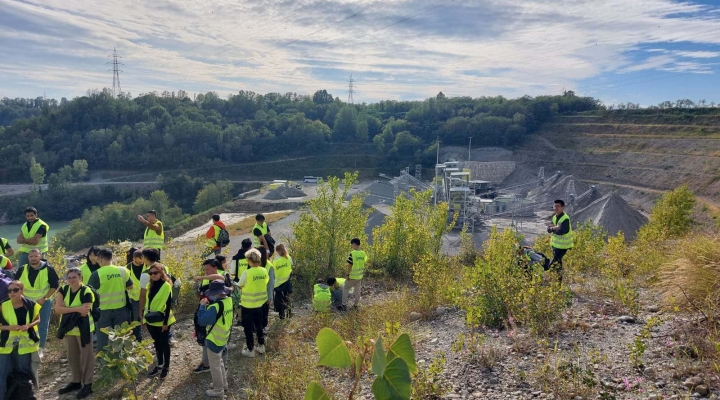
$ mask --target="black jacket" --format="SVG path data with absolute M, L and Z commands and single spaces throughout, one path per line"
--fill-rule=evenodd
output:
M 68 332 L 76 327 L 79 327 L 82 348 L 87 344 L 92 343 L 92 339 L 90 330 L 89 317 L 82 317 L 79 312 L 72 312 L 74 313 L 63 314 L 60 325 L 58 328 L 57 335 L 58 339 L 63 339 Z

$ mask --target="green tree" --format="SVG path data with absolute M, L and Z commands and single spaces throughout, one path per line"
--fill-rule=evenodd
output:
M 40 164 L 36 162 L 34 157 L 32 156 L 30 166 L 30 173 L 32 180 L 35 191 L 36 189 L 37 191 L 44 182 L 45 178 L 45 169 Z
M 310 288 L 318 278 L 342 274 L 345 270 L 345 261 L 350 250 L 350 240 L 355 237 L 359 237 L 362 243 L 366 243 L 365 227 L 370 211 L 363 207 L 364 195 L 355 195 L 348 199 L 350 189 L 357 181 L 358 173 L 351 174 L 347 173 L 342 181 L 336 177 L 328 177 L 328 181 L 319 183 L 317 197 L 308 201 L 307 209 L 293 226 L 294 237 L 290 239 L 290 246 L 293 250 L 294 263 L 297 267 L 299 288 Z
M 389 215 L 383 224 L 373 230 L 373 243 L 370 260 L 372 264 L 381 267 L 392 277 L 408 277 L 412 272 L 412 266 L 420 261 L 424 256 L 439 256 L 442 243 L 442 237 L 447 231 L 448 204 L 444 202 L 433 206 L 431 191 L 417 192 L 412 189 L 407 196 L 401 195 L 397 197 Z
M 666 193 L 658 200 L 651 213 L 647 224 L 640 229 L 637 236 L 639 241 L 649 244 L 655 241 L 678 237 L 686 233 L 692 224 L 692 215 L 696 201 L 695 196 L 688 188 L 686 184 L 671 191 Z
M 340 142 L 352 142 L 357 141 L 358 131 L 357 111 L 354 106 L 345 105 L 338 113 L 335 119 L 333 136 L 333 140 Z
M 81 160 L 74 160 L 73 163 L 72 169 L 74 181 L 79 182 L 85 179 L 87 175 L 88 171 L 88 162 L 85 160 L 79 159 Z
M 198 193 L 193 207 L 196 213 L 204 211 L 232 200 L 233 196 L 234 185 L 229 181 L 219 181 L 207 185 Z

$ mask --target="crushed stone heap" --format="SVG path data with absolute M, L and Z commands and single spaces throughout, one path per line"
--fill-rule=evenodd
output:
M 593 202 L 586 207 L 576 211 L 574 215 L 570 215 L 574 225 L 577 225 L 583 222 L 590 221 L 595 225 L 603 227 L 609 235 L 616 235 L 620 230 L 624 233 L 626 240 L 630 240 L 634 239 L 639 228 L 647 222 L 647 218 L 629 204 L 619 195 L 615 193 L 610 193 Z

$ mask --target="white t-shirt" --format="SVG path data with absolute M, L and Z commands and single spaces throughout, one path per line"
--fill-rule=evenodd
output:
M 239 278 L 237 285 L 238 287 L 242 287 L 246 284 L 247 280 L 247 270 L 244 270 Z
M 144 272 L 141 273 L 140 282 L 140 288 L 143 289 L 147 288 L 147 286 L 150 281 L 150 277 L 148 273 L 144 271 Z

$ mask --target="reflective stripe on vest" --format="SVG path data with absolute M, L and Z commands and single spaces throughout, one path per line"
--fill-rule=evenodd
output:
M 213 224 L 212 227 L 214 228 L 215 232 L 213 238 L 208 238 L 206 241 L 206 246 L 209 248 L 213 248 L 217 247 L 217 240 L 219 237 L 221 230 L 221 228 L 217 225 Z
M 280 257 L 276 258 L 274 262 L 275 274 L 275 282 L 274 287 L 276 288 L 288 281 L 292 272 L 292 259 L 289 255 L 288 257 Z
M 71 305 L 70 300 L 71 289 L 68 284 L 63 288 L 64 294 L 65 292 L 64 299 L 65 306 L 71 308 L 83 306 L 82 299 L 88 292 L 92 297 L 91 305 L 95 299 L 92 290 L 88 287 L 83 284 L 74 298 Z M 88 313 L 87 318 L 89 318 L 89 324 L 91 333 L 95 331 L 95 325 L 92 313 Z M 77 326 L 66 333 L 66 335 L 71 336 L 80 336 L 80 332 Z M 66 318 L 64 317 L 69 314 L 63 314 L 61 318 Z M 62 321 L 60 324 L 62 325 Z
M 268 228 L 267 223 L 264 222 L 262 226 L 256 223 L 253 228 L 253 233 L 255 229 L 259 229 L 261 231 L 262 235 L 266 235 L 268 231 Z M 261 243 L 258 237 L 253 234 L 253 246 L 255 247 L 259 247 Z
M 112 265 L 99 268 L 97 272 L 100 283 L 99 288 L 95 288 L 100 296 L 100 310 L 112 310 L 121 308 L 126 306 L 126 284 L 127 280 L 126 269 Z
M 133 284 L 131 289 L 127 290 L 129 298 L 134 301 L 139 301 L 141 288 L 140 285 L 140 280 L 135 275 L 132 270 L 133 263 L 132 262 L 126 265 L 126 269 L 127 269 Z
M 26 264 L 23 269 L 23 274 L 17 279 L 24 284 L 24 291 L 23 289 L 24 296 L 34 301 L 36 301 L 44 297 L 50 289 L 48 274 L 48 269 L 47 264 L 39 270 L 35 280 L 35 285 L 31 285 L 29 279 L 29 269 L 32 268 L 30 264 Z
M 241 292 L 241 305 L 246 308 L 258 308 L 268 301 L 267 285 L 269 281 L 269 276 L 267 270 L 261 267 L 252 267 L 246 271 L 246 282 Z
M 0 347 L 0 354 L 11 354 L 13 350 L 13 344 L 17 338 L 19 338 L 18 347 L 18 354 L 21 355 L 36 352 L 39 350 L 39 342 L 34 342 L 30 337 L 28 332 L 18 331 L 10 331 L 5 347 Z M 1 309 L 3 318 L 8 325 L 19 325 L 15 311 L 11 300 L 8 299 L 2 303 Z M 39 313 L 41 305 L 35 304 L 34 309 L 26 313 L 26 322 L 22 325 L 29 325 Z M 38 330 L 37 325 L 33 329 L 37 336 Z
M 325 312 L 329 310 L 331 303 L 331 291 L 329 287 L 324 285 L 318 284 L 314 284 L 314 290 L 313 297 L 312 301 L 314 309 L 319 312 Z
M 362 279 L 364 274 L 366 261 L 367 261 L 367 255 L 364 251 L 360 250 L 352 250 L 351 254 L 353 262 L 349 278 L 354 280 L 358 280 Z
M 143 315 L 149 311 L 155 311 L 164 313 L 167 305 L 168 298 L 172 298 L 172 285 L 166 282 L 164 282 L 162 286 L 150 302 L 150 289 L 146 291 L 145 313 Z M 176 322 L 174 315 L 171 308 L 167 325 L 170 326 Z M 144 323 L 148 324 L 148 325 L 160 327 L 164 325 L 164 321 L 158 322 L 148 322 L 143 319 Z
M 566 220 L 568 221 L 569 229 L 568 234 L 560 235 L 553 233 L 551 237 L 551 246 L 558 249 L 568 249 L 572 248 L 574 244 L 573 239 L 573 232 L 571 223 L 568 215 L 564 213 L 560 220 L 557 220 L 557 215 L 553 215 L 552 222 L 554 226 L 559 226 Z
M 214 325 L 211 328 L 207 334 L 206 339 L 220 347 L 224 347 L 228 342 L 232 325 L 233 306 L 231 298 L 227 297 L 217 301 L 224 303 L 223 304 L 223 316 L 218 315 L 218 319 Z M 219 313 L 219 303 L 215 303 L 208 306 L 208 309 L 212 307 L 216 308 L 216 313 Z
M 29 239 L 34 238 L 38 231 L 40 227 L 44 225 L 46 228 L 46 234 L 39 241 L 36 245 L 22 244 L 19 249 L 19 252 L 29 253 L 30 249 L 37 248 L 43 253 L 48 253 L 48 242 L 47 238 L 49 233 L 49 225 L 40 219 L 37 219 L 30 230 L 28 231 L 26 222 L 21 227 L 21 233 L 25 239 Z
M 164 249 L 164 227 L 161 221 L 157 219 L 156 223 L 160 226 L 161 230 L 161 234 L 158 235 L 155 231 L 151 229 L 146 227 L 143 242 L 144 248 L 151 248 L 160 250 Z

